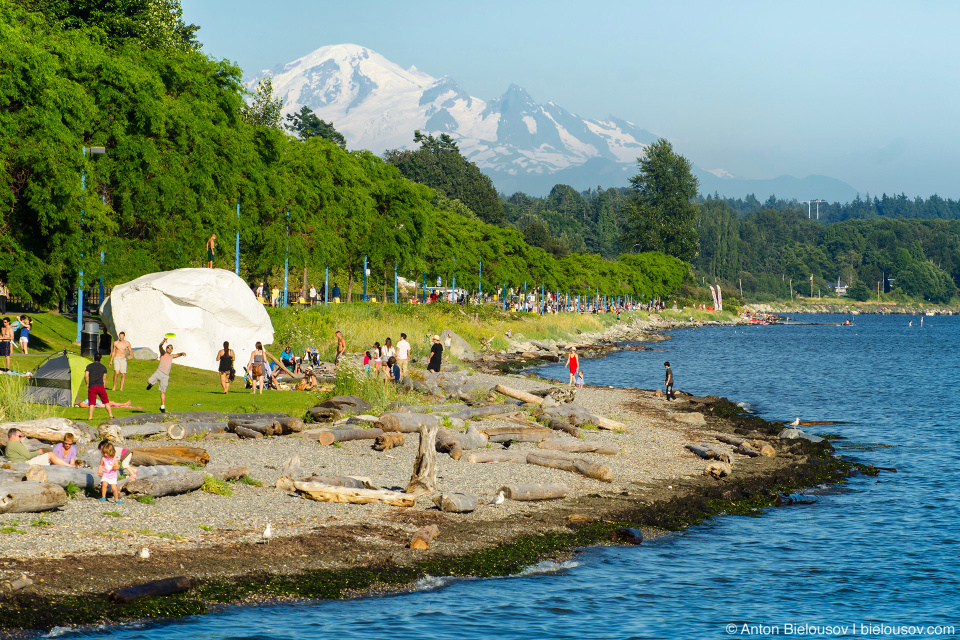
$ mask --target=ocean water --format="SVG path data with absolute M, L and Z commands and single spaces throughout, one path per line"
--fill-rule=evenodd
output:
M 519 576 L 485 580 L 425 579 L 414 593 L 341 602 L 319 602 L 232 608 L 208 616 L 50 635 L 69 637 L 176 639 L 439 638 L 462 640 L 473 638 L 667 639 L 801 637 L 813 638 L 960 637 L 960 493 L 955 486 L 958 480 L 960 372 L 960 317 L 930 317 L 910 328 L 906 317 L 858 316 L 854 327 L 816 325 L 725 327 L 673 331 L 671 339 L 654 346 L 664 351 L 619 352 L 602 359 L 581 360 L 588 384 L 654 388 L 663 381 L 663 361 L 670 360 L 679 390 L 728 396 L 768 419 L 835 420 L 840 424 L 805 429 L 844 437 L 835 444 L 843 455 L 897 471 L 810 490 L 813 504 L 771 509 L 756 517 L 729 516 L 634 547 L 589 548 L 565 564 L 542 563 Z M 845 318 L 834 316 L 804 316 L 803 321 L 835 323 Z M 541 373 L 564 379 L 562 364 L 542 368 Z

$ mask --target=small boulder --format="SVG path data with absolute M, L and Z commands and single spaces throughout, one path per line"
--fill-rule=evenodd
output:
M 701 426 L 706 424 L 705 418 L 701 413 L 695 412 L 691 412 L 689 413 L 672 413 L 667 416 L 677 421 L 696 426 Z
M 354 414 L 367 412 L 373 408 L 371 403 L 357 396 L 351 395 L 345 396 L 335 396 L 321 402 L 316 405 L 318 407 L 336 409 L 341 412 Z
M 338 409 L 327 407 L 321 407 L 317 406 L 307 410 L 307 412 L 312 418 L 314 422 L 332 422 L 340 419 L 344 416 Z
M 139 347 L 131 349 L 132 353 L 133 359 L 140 360 L 159 360 L 159 353 L 148 347 Z
M 643 541 L 643 535 L 640 530 L 633 528 L 621 528 L 611 532 L 609 535 L 609 539 L 616 543 L 623 544 L 640 545 Z
M 469 361 L 475 359 L 475 354 L 471 345 L 464 339 L 453 331 L 448 329 L 441 332 L 440 337 L 445 350 L 448 354 L 461 360 Z
M 784 439 L 805 439 L 812 442 L 822 442 L 824 438 L 808 434 L 799 429 L 793 428 L 785 428 L 778 435 L 779 438 Z

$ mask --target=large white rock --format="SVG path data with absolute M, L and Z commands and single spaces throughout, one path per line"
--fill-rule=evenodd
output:
M 220 269 L 188 268 L 149 274 L 130 282 L 116 286 L 100 308 L 101 318 L 115 340 L 119 331 L 124 331 L 133 348 L 144 347 L 156 350 L 166 332 L 177 333 L 176 337 L 168 340 L 174 347 L 174 352 L 186 352 L 186 357 L 175 359 L 175 364 L 216 371 L 219 364 L 214 360 L 224 341 L 229 341 L 237 357 L 237 369 L 241 374 L 258 340 L 267 346 L 273 342 L 274 331 L 268 314 L 246 283 L 232 272 Z

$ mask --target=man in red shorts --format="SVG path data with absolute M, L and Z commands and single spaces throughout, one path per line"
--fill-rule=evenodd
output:
M 94 362 L 88 365 L 85 369 L 84 378 L 88 388 L 89 420 L 92 420 L 96 403 L 96 398 L 100 398 L 110 418 L 113 417 L 105 387 L 105 378 L 107 374 L 107 369 L 101 362 L 101 354 L 97 353 L 94 356 Z

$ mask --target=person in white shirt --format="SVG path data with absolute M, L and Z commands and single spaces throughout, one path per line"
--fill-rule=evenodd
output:
M 401 338 L 396 347 L 396 355 L 397 363 L 400 368 L 401 380 L 406 377 L 409 360 L 409 356 L 411 347 L 408 341 L 405 333 L 401 333 Z
M 309 290 L 309 304 L 312 305 L 316 304 L 317 300 L 317 290 L 312 283 Z

